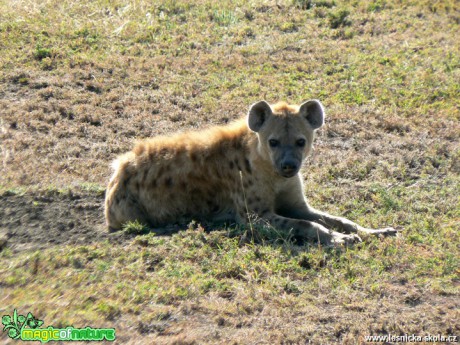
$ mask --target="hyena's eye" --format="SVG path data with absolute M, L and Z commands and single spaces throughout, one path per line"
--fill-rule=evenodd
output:
M 300 147 L 304 147 L 306 143 L 305 139 L 299 139 L 296 141 L 296 145 Z
M 270 147 L 274 148 L 280 145 L 279 144 L 280 142 L 278 140 L 274 139 L 270 139 L 269 142 Z

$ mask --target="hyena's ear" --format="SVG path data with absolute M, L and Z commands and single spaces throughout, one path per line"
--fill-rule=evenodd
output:
M 268 118 L 272 115 L 272 111 L 270 105 L 265 101 L 259 101 L 251 106 L 248 115 L 248 125 L 251 130 L 255 132 L 258 132 Z
M 324 118 L 325 116 L 323 107 L 321 103 L 317 100 L 310 100 L 301 104 L 299 112 L 301 116 L 305 117 L 309 123 L 311 127 L 315 130 L 321 127 L 324 123 Z

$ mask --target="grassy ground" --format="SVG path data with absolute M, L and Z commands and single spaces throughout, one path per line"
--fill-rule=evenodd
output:
M 0 314 L 11 314 L 14 308 L 44 320 L 45 326 L 116 327 L 119 344 L 150 341 L 181 344 L 248 343 L 363 343 L 367 334 L 459 335 L 460 153 L 460 49 L 457 40 L 460 29 L 460 9 L 457 1 L 317 1 L 311 0 L 263 1 L 103 1 L 0 1 Z M 328 115 L 325 127 L 319 131 L 314 153 L 304 168 L 306 194 L 313 206 L 369 226 L 393 226 L 404 230 L 400 238 L 368 239 L 352 248 L 332 249 L 293 244 L 288 238 L 268 235 L 255 243 L 241 243 L 243 229 L 217 228 L 207 224 L 170 228 L 172 235 L 134 234 L 143 230 L 134 226 L 122 233 L 106 234 L 101 207 L 111 159 L 131 148 L 136 139 L 179 130 L 227 122 L 245 114 L 249 105 L 258 100 L 300 102 L 311 97 L 323 100 Z

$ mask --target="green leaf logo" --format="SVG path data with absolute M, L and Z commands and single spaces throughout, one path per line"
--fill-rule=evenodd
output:
M 27 327 L 33 329 L 37 328 L 43 325 L 43 321 L 37 319 L 29 312 L 27 315 L 27 317 L 23 315 L 18 315 L 17 311 L 18 310 L 14 309 L 13 316 L 7 315 L 2 316 L 2 324 L 4 327 L 2 332 L 8 332 L 8 336 L 13 339 L 18 339 L 20 336 L 23 329 Z

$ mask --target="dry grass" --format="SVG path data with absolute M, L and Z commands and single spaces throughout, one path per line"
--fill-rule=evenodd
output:
M 144 1 L 48 1 L 2 1 L 0 8 L 0 235 L 9 239 L 0 254 L 0 265 L 1 312 L 7 314 L 15 307 L 45 320 L 45 325 L 116 326 L 120 343 L 154 340 L 159 343 L 336 343 L 349 344 L 362 343 L 367 334 L 458 334 L 459 257 L 460 87 L 459 7 L 455 1 L 373 1 L 223 1 L 162 1 L 154 4 Z M 250 104 L 264 98 L 271 102 L 286 100 L 295 104 L 312 97 L 324 101 L 328 117 L 325 128 L 320 131 L 314 153 L 305 168 L 306 192 L 313 205 L 370 226 L 390 225 L 405 229 L 401 238 L 367 240 L 362 246 L 336 251 L 294 245 L 284 238 L 281 245 L 269 233 L 263 243 L 242 245 L 225 230 L 209 233 L 194 228 L 170 237 L 106 235 L 102 229 L 101 199 L 108 178 L 110 161 L 140 138 L 229 121 L 245 114 Z

